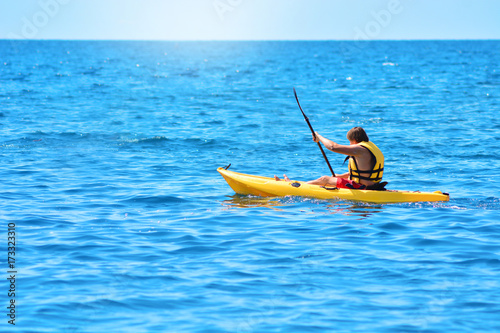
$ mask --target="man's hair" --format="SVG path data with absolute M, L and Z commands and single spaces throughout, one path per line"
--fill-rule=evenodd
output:
M 366 133 L 362 127 L 355 127 L 348 131 L 347 136 L 348 140 L 353 141 L 359 142 L 363 142 L 363 141 L 367 142 L 370 140 L 369 139 Z

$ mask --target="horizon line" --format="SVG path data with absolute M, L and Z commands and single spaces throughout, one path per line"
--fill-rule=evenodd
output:
M 404 41 L 500 41 L 500 38 L 466 38 L 462 39 L 442 38 L 392 39 L 84 39 L 42 38 L 32 39 L 16 38 L 0 38 L 0 41 L 85 41 L 108 42 L 120 41 L 135 42 L 321 42 L 319 41 L 328 42 L 376 42 L 389 41 L 393 42 Z

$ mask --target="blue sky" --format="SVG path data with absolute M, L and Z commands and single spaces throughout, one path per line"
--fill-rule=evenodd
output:
M 0 1 L 0 39 L 76 39 L 107 40 L 111 39 L 134 40 L 294 40 L 427 39 L 500 39 L 500 0 L 274 0 L 26 0 L 4 1 Z

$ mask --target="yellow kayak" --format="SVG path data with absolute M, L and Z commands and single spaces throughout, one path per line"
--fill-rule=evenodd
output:
M 345 189 L 332 188 L 313 185 L 300 181 L 277 181 L 273 178 L 244 174 L 227 170 L 223 168 L 216 169 L 224 178 L 232 189 L 239 194 L 266 197 L 299 196 L 309 197 L 321 199 L 334 199 L 358 201 L 377 203 L 429 202 L 434 201 L 449 201 L 449 195 L 440 191 L 430 192 L 399 191 L 389 190 L 382 191 Z

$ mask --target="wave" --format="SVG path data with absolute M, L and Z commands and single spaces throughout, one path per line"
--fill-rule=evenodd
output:
M 138 195 L 127 199 L 119 201 L 122 203 L 135 204 L 162 205 L 163 204 L 176 204 L 188 202 L 188 200 L 179 197 L 173 196 L 164 195 L 154 196 L 146 196 Z
M 154 144 L 159 143 L 169 142 L 172 140 L 164 136 L 158 136 L 142 138 L 129 138 L 125 136 L 121 136 L 120 139 L 121 142 L 132 143 L 150 143 Z

